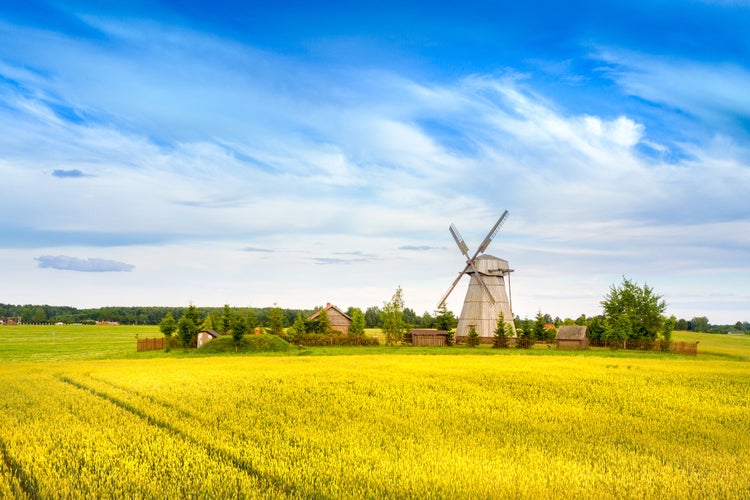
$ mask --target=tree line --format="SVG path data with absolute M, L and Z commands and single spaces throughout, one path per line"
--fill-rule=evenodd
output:
M 0 318 L 17 319 L 26 324 L 37 323 L 95 323 L 99 321 L 108 321 L 129 324 L 158 325 L 169 314 L 178 321 L 190 307 L 143 306 L 131 307 L 108 307 L 81 309 L 69 306 L 31 305 L 13 305 L 0 303 Z M 294 309 L 270 307 L 259 308 L 249 307 L 231 307 L 234 312 L 254 318 L 254 326 L 268 324 L 275 309 L 279 310 L 285 326 L 292 325 L 299 314 L 306 318 L 323 307 L 319 306 L 308 309 Z M 403 309 L 403 320 L 416 328 L 433 328 L 436 318 L 428 312 L 418 316 L 414 310 L 407 307 Z M 382 324 L 383 307 L 373 306 L 362 311 L 366 328 L 380 328 Z M 201 312 L 216 317 L 220 316 L 224 308 L 212 307 L 202 307 Z M 350 306 L 345 312 L 351 317 L 354 311 L 360 309 Z
M 546 340 L 555 333 L 547 325 L 558 327 L 565 324 L 587 325 L 592 340 L 621 339 L 653 339 L 659 336 L 659 328 L 669 319 L 672 329 L 711 333 L 750 333 L 750 322 L 740 321 L 730 325 L 712 325 L 705 316 L 688 319 L 665 318 L 661 316 L 667 305 L 647 284 L 642 287 L 624 277 L 621 286 L 612 286 L 602 302 L 603 314 L 591 318 L 582 313 L 577 319 L 553 317 L 540 311 L 534 319 L 514 317 L 514 325 L 519 335 L 532 336 L 539 340 Z M 109 321 L 124 324 L 160 324 L 168 314 L 177 322 L 195 306 L 181 307 L 148 306 L 144 307 L 108 307 L 81 309 L 69 306 L 29 305 L 0 304 L 0 320 L 11 319 L 26 323 L 95 323 L 99 321 Z M 425 311 L 421 316 L 405 305 L 402 291 L 399 286 L 391 301 L 362 310 L 351 306 L 344 312 L 359 323 L 361 315 L 365 328 L 383 328 L 387 340 L 391 338 L 399 340 L 413 328 L 432 328 L 449 331 L 456 326 L 456 316 L 443 306 L 433 313 Z M 299 323 L 323 307 L 319 306 L 309 309 L 231 307 L 231 312 L 237 316 L 245 318 L 249 329 L 261 327 L 276 330 L 279 323 L 282 329 Z M 205 317 L 210 317 L 214 325 L 228 317 L 226 304 L 223 308 L 210 307 L 202 308 L 198 328 Z M 306 324 L 306 333 L 319 332 L 320 326 L 314 323 Z

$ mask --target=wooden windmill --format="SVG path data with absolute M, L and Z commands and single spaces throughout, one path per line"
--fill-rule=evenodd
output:
M 456 340 L 465 339 L 473 325 L 481 338 L 488 339 L 493 337 L 500 311 L 502 312 L 507 323 L 513 324 L 513 318 L 510 296 L 510 274 L 513 270 L 509 268 L 507 261 L 484 253 L 506 219 L 508 215 L 507 209 L 501 216 L 481 243 L 472 257 L 469 256 L 469 248 L 454 225 L 452 223 L 449 229 L 459 249 L 466 259 L 466 265 L 439 302 L 438 307 L 442 305 L 464 275 L 469 274 L 470 280 L 456 330 Z M 506 275 L 508 279 L 508 285 L 507 292 L 505 281 Z

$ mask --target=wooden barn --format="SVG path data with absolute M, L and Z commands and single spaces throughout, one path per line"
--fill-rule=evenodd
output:
M 200 330 L 197 335 L 197 347 L 199 348 L 206 343 L 218 337 L 220 334 L 213 330 Z
M 412 341 L 412 345 L 417 346 L 443 346 L 447 345 L 447 339 L 449 332 L 440 330 L 422 329 L 411 329 Z
M 349 333 L 349 330 L 352 320 L 348 315 L 335 306 L 330 303 L 327 303 L 326 307 L 320 310 L 308 317 L 308 321 L 313 321 L 320 315 L 322 311 L 326 311 L 331 323 L 331 329 L 345 333 Z
M 589 341 L 586 326 L 572 325 L 564 325 L 559 327 L 556 335 L 557 347 L 563 349 L 586 349 L 589 345 Z

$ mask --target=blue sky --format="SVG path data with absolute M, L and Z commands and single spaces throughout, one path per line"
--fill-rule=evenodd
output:
M 3 181 L 0 227 L 1 302 L 87 306 L 130 305 L 269 306 L 309 308 L 330 301 L 342 307 L 381 305 L 401 285 L 409 308 L 431 311 L 464 263 L 447 230 L 453 221 L 473 249 L 505 208 L 511 215 L 488 251 L 511 263 L 514 313 L 530 317 L 540 310 L 560 317 L 599 314 L 601 297 L 624 276 L 656 288 L 677 317 L 707 316 L 713 324 L 750 320 L 750 43 L 750 1 L 623 2 L 382 2 L 375 4 L 284 2 L 271 5 L 246 2 L 14 2 L 0 1 L 0 174 Z M 448 304 L 458 314 L 468 279 L 452 295 Z

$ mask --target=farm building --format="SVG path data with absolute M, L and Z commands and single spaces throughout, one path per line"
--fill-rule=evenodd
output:
M 313 321 L 320 315 L 322 311 L 326 311 L 331 323 L 331 329 L 339 331 L 343 333 L 348 333 L 352 320 L 348 315 L 335 306 L 330 303 L 327 303 L 326 307 L 320 310 L 308 317 L 308 321 Z
M 449 336 L 449 332 L 440 330 L 420 329 L 414 329 L 411 331 L 412 339 L 412 344 L 416 346 L 443 346 L 447 345 L 447 337 Z
M 206 343 L 218 337 L 220 335 L 216 331 L 212 330 L 200 330 L 197 335 L 197 347 L 199 348 Z
M 564 325 L 559 327 L 555 338 L 556 338 L 558 348 L 567 349 L 584 349 L 588 348 L 589 342 L 586 326 L 572 325 Z

